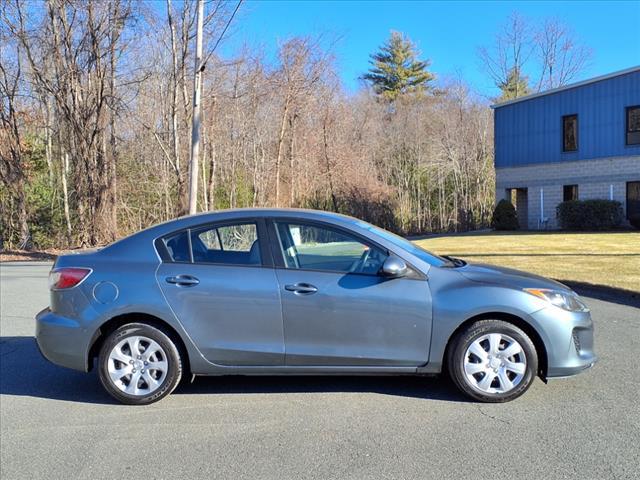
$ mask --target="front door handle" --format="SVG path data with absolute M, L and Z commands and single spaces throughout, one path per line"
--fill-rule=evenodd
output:
M 200 283 L 197 278 L 190 275 L 176 275 L 178 276 L 167 277 L 166 280 L 167 283 L 174 284 L 180 286 L 194 286 Z
M 319 290 L 313 285 L 306 283 L 297 283 L 295 284 L 285 285 L 285 290 L 293 292 L 300 295 L 307 295 L 315 293 Z

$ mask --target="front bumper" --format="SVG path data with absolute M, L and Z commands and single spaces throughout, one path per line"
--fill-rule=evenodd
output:
M 545 344 L 547 352 L 547 378 L 557 378 L 575 375 L 592 367 L 597 362 L 597 357 L 594 352 L 594 326 L 589 312 L 569 312 L 556 307 L 548 307 L 532 314 L 533 320 Z
M 65 367 L 86 372 L 88 368 L 86 355 L 90 340 L 87 335 L 87 331 L 75 320 L 57 315 L 47 308 L 36 314 L 36 331 L 35 336 L 38 347 L 43 356 L 52 363 Z

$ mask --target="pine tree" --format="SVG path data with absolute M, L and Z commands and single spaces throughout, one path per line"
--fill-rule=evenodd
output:
M 400 32 L 391 32 L 391 36 L 385 44 L 381 47 L 379 52 L 372 54 L 370 62 L 372 66 L 362 78 L 371 83 L 376 93 L 389 102 L 393 102 L 401 95 L 408 93 L 422 92 L 431 88 L 429 84 L 436 77 L 426 69 L 430 66 L 430 61 L 417 60 L 419 53 L 411 40 Z
M 517 67 L 513 67 L 509 73 L 506 80 L 498 85 L 502 92 L 497 101 L 506 101 L 518 98 L 527 95 L 531 93 L 528 83 L 528 77 L 521 75 L 520 71 Z

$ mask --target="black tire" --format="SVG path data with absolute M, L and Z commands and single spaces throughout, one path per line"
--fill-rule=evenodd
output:
M 447 367 L 451 379 L 464 394 L 477 401 L 489 403 L 501 403 L 513 400 L 525 393 L 532 383 L 538 370 L 538 358 L 534 344 L 524 331 L 512 324 L 501 320 L 481 320 L 472 324 L 467 328 L 459 333 L 452 341 L 448 350 Z M 472 343 L 481 337 L 493 333 L 506 335 L 519 343 L 526 359 L 526 368 L 519 383 L 512 389 L 505 392 L 491 393 L 483 391 L 475 385 L 468 378 L 464 368 L 465 354 Z M 482 379 L 484 374 L 474 374 Z
M 179 383 L 182 375 L 182 362 L 178 348 L 168 335 L 158 328 L 142 323 L 130 323 L 122 326 L 110 334 L 105 340 L 100 350 L 99 357 L 99 378 L 106 391 L 114 398 L 122 403 L 132 405 L 147 405 L 160 400 L 171 393 Z M 109 356 L 116 345 L 126 338 L 135 336 L 147 337 L 157 343 L 165 353 L 167 365 L 167 370 L 161 385 L 148 394 L 133 395 L 125 392 L 116 386 L 111 379 L 109 372 Z

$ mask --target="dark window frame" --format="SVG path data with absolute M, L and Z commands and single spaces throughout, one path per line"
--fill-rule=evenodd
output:
M 577 184 L 566 184 L 568 185 L 563 185 L 563 201 L 566 201 L 579 200 L 579 185 Z M 571 192 L 571 197 L 575 197 L 573 198 L 567 198 L 568 194 L 566 193 Z M 575 193 L 575 195 L 572 194 Z
M 562 153 L 573 153 L 579 151 L 579 124 L 578 113 L 563 115 L 561 120 L 562 122 Z M 566 141 L 566 120 L 570 119 L 575 118 L 575 149 L 567 149 L 565 139 Z
M 640 146 L 640 139 L 635 143 L 630 143 L 629 140 L 630 134 L 635 133 L 639 134 L 640 138 L 640 129 L 632 131 L 630 129 L 630 121 L 629 123 L 630 115 L 630 110 L 640 110 L 640 105 L 633 105 L 625 107 L 625 146 L 629 146 L 633 147 Z

